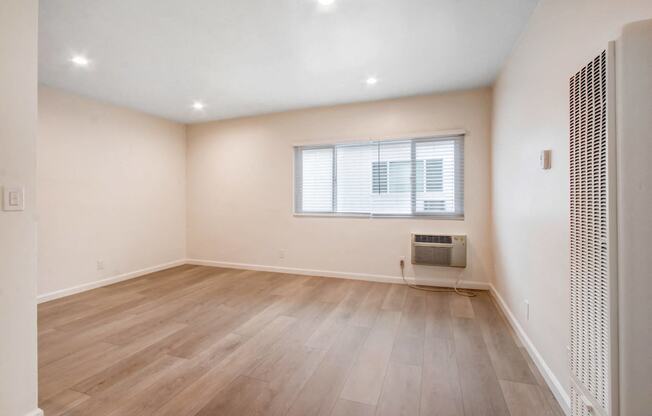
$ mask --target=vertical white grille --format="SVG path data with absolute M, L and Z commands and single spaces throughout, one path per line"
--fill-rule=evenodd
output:
M 571 406 L 571 416 L 595 416 L 590 413 L 582 399 L 582 394 L 572 385 L 570 390 Z
M 570 210 L 571 318 L 570 322 L 571 336 L 570 366 L 572 376 L 601 414 L 610 414 L 611 333 L 610 322 L 610 265 L 609 216 L 610 212 L 608 172 L 609 164 L 608 152 L 607 99 L 608 78 L 607 67 L 607 52 L 605 51 L 570 79 Z M 579 391 L 573 388 L 573 415 L 585 415 L 584 407 L 577 397 Z

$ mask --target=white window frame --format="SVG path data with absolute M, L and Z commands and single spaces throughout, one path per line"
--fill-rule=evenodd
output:
M 335 217 L 368 218 L 402 218 L 448 220 L 464 220 L 465 216 L 466 172 L 464 165 L 465 153 L 465 145 L 467 132 L 463 130 L 453 130 L 420 135 L 400 137 L 387 137 L 370 140 L 349 140 L 333 142 L 328 144 L 301 143 L 293 145 L 293 179 L 292 183 L 293 213 L 294 217 Z M 462 184 L 461 197 L 461 212 L 450 213 L 426 212 L 418 212 L 413 208 L 411 214 L 386 214 L 335 212 L 331 211 L 317 212 L 304 212 L 297 209 L 301 206 L 302 196 L 298 182 L 300 180 L 301 164 L 300 150 L 307 149 L 334 148 L 339 145 L 348 145 L 398 141 L 426 142 L 431 141 L 452 139 L 459 138 L 461 142 L 461 154 L 455 152 L 456 166 L 461 165 Z M 336 155 L 334 151 L 333 158 L 333 184 L 337 184 L 336 173 Z M 333 206 L 336 206 L 336 186 L 333 186 Z M 424 179 L 424 188 L 427 186 Z M 387 186 L 389 192 L 389 180 Z

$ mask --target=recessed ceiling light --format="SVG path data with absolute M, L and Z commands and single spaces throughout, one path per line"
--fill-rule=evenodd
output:
M 319 4 L 323 5 L 324 6 L 328 6 L 332 5 L 335 1 L 336 0 L 318 0 Z
M 378 83 L 378 79 L 375 77 L 368 77 L 365 82 L 366 82 L 366 84 L 371 86 L 376 84 Z
M 84 56 L 80 55 L 76 55 L 71 58 L 71 62 L 78 66 L 85 67 L 89 65 L 90 61 Z
M 198 110 L 203 110 L 205 106 L 202 102 L 196 101 L 192 104 L 193 109 Z

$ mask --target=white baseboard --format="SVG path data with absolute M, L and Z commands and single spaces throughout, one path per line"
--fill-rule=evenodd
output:
M 108 285 L 142 276 L 151 273 L 186 264 L 186 260 L 182 259 L 167 263 L 142 269 L 126 273 L 96 281 L 56 291 L 39 295 L 37 297 L 37 302 L 41 303 L 83 292 Z
M 39 408 L 36 409 L 26 414 L 25 416 L 44 416 L 44 412 Z
M 552 371 L 536 348 L 503 299 L 493 285 L 490 283 L 490 292 L 514 329 L 521 342 L 526 348 L 530 356 L 533 360 L 565 414 L 570 415 L 570 399 L 569 395 Z
M 188 259 L 187 264 L 217 267 L 239 269 L 263 271 L 301 275 L 338 278 L 386 283 L 403 283 L 401 276 L 394 276 L 344 272 L 317 270 L 297 268 L 273 266 L 238 263 L 218 261 L 194 259 Z M 443 287 L 454 287 L 456 279 L 428 278 L 419 277 L 417 283 L 419 284 Z M 461 281 L 458 288 L 488 290 L 490 287 L 489 283 L 477 281 Z M 412 277 L 408 277 L 409 280 L 414 281 Z

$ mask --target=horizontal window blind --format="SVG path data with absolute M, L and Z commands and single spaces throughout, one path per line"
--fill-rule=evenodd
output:
M 345 144 L 295 147 L 295 213 L 300 214 L 364 215 L 371 216 L 426 216 L 448 218 L 464 218 L 464 135 L 444 137 L 404 140 L 387 140 Z

